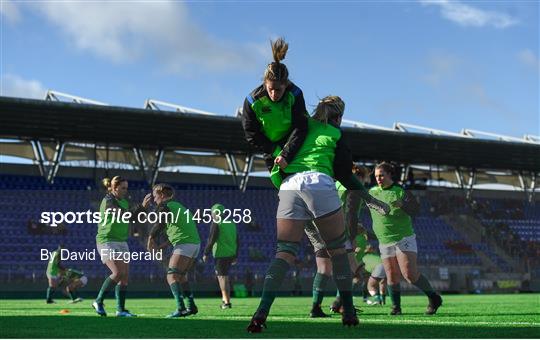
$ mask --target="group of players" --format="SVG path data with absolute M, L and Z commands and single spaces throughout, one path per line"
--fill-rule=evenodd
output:
M 282 62 L 288 50 L 288 45 L 281 37 L 272 43 L 273 62 L 267 65 L 263 78 L 263 83 L 251 92 L 244 101 L 242 121 L 246 139 L 251 146 L 263 154 L 272 182 L 279 190 L 279 202 L 276 216 L 277 232 L 277 251 L 268 268 L 263 287 L 261 301 L 247 328 L 248 332 L 261 332 L 264 327 L 276 294 L 288 270 L 296 258 L 304 231 L 308 234 L 319 255 L 317 259 L 318 270 L 314 282 L 314 301 L 312 315 L 325 316 L 320 307 L 321 291 L 331 272 L 339 294 L 339 308 L 344 326 L 356 326 L 359 322 L 352 299 L 352 273 L 358 268 L 352 252 L 351 231 L 355 229 L 358 217 L 357 212 L 359 205 L 367 205 L 371 214 L 374 232 L 377 237 L 392 305 L 391 315 L 401 315 L 401 295 L 400 282 L 401 276 L 424 292 L 429 300 L 426 314 L 434 314 L 442 304 L 442 298 L 434 291 L 426 277 L 418 272 L 416 257 L 417 248 L 411 218 L 418 210 L 418 204 L 412 195 L 393 182 L 393 167 L 384 161 L 375 167 L 376 186 L 368 191 L 353 172 L 352 155 L 340 129 L 345 107 L 343 100 L 338 95 L 321 98 L 311 117 L 307 112 L 301 89 L 289 80 L 289 71 Z M 345 188 L 346 200 L 342 202 L 336 188 L 336 181 Z M 343 210 L 350 212 L 345 216 Z
M 315 317 L 327 317 L 321 307 L 325 284 L 332 278 L 339 292 L 331 310 L 341 313 L 343 326 L 356 326 L 359 322 L 352 298 L 353 279 L 364 281 L 359 274 L 365 270 L 370 273 L 366 289 L 382 303 L 386 290 L 392 302 L 391 315 L 401 315 L 400 281 L 402 276 L 425 293 L 429 301 L 426 314 L 435 314 L 443 300 L 433 289 L 427 279 L 418 272 L 416 257 L 417 249 L 411 216 L 418 212 L 419 206 L 415 198 L 392 180 L 393 166 L 384 162 L 376 165 L 374 173 L 377 185 L 368 191 L 364 185 L 368 175 L 366 169 L 354 166 L 350 149 L 340 129 L 345 104 L 339 96 L 328 96 L 320 100 L 311 117 L 307 112 L 302 91 L 290 81 L 287 67 L 282 63 L 289 45 L 281 38 L 271 43 L 274 61 L 266 67 L 262 84 L 249 94 L 244 103 L 242 122 L 248 144 L 263 154 L 273 184 L 279 189 L 279 202 L 276 216 L 277 236 L 276 254 L 269 265 L 264 281 L 261 301 L 247 328 L 248 332 L 261 332 L 281 284 L 298 253 L 303 235 L 307 235 L 315 250 L 317 269 L 313 284 L 313 304 L 310 316 Z M 199 254 L 201 243 L 196 224 L 188 211 L 181 203 L 174 200 L 174 190 L 167 184 L 157 184 L 138 207 L 131 208 L 127 199 L 128 182 L 118 176 L 103 182 L 109 191 L 99 207 L 103 217 L 106 209 L 118 209 L 132 212 L 133 217 L 149 208 L 152 201 L 156 204 L 158 212 L 172 212 L 175 216 L 191 216 L 179 223 L 159 223 L 153 226 L 147 244 L 148 249 L 162 249 L 172 245 L 173 249 L 167 271 L 167 280 L 178 307 L 169 317 L 181 317 L 198 313 L 186 274 Z M 203 259 L 206 260 L 211 248 L 216 258 L 216 271 L 222 293 L 222 308 L 230 308 L 230 285 L 227 278 L 228 267 L 237 259 L 238 239 L 235 224 L 213 223 L 209 245 L 205 249 Z M 136 316 L 124 307 L 130 266 L 126 263 L 114 260 L 104 255 L 101 260 L 112 272 L 105 279 L 93 306 L 98 315 L 106 315 L 103 300 L 108 290 L 114 286 L 117 305 L 117 316 Z M 102 255 L 108 251 L 126 252 L 130 224 L 106 219 L 98 225 L 97 248 Z M 359 210 L 364 206 L 368 206 L 373 223 L 373 231 L 379 242 L 380 256 L 368 248 L 364 230 L 357 231 Z M 222 209 L 223 205 L 214 205 L 211 212 Z
M 101 260 L 111 272 L 104 280 L 97 296 L 92 305 L 98 315 L 107 316 L 104 300 L 109 290 L 114 287 L 116 302 L 116 317 L 133 317 L 137 315 L 125 308 L 126 295 L 129 276 L 129 263 L 112 255 L 128 252 L 129 223 L 105 212 L 110 209 L 121 212 L 117 216 L 126 212 L 131 212 L 131 222 L 136 221 L 139 214 L 147 211 L 152 201 L 155 205 L 155 210 L 159 213 L 170 213 L 181 218 L 155 223 L 150 231 L 147 243 L 147 250 L 161 250 L 172 246 L 172 253 L 169 259 L 167 271 L 167 281 L 178 308 L 168 316 L 172 318 L 198 314 L 198 311 L 187 275 L 199 255 L 201 241 L 196 224 L 190 211 L 178 201 L 174 200 L 174 190 L 169 184 L 158 184 L 153 187 L 152 193 L 145 196 L 141 205 L 131 207 L 128 198 L 128 181 L 120 176 L 116 176 L 111 179 L 102 180 L 107 192 L 100 205 L 100 212 L 102 219 L 98 226 L 96 241 Z M 217 203 L 212 208 L 213 221 L 208 242 L 204 250 L 203 260 L 206 262 L 210 252 L 215 259 L 216 271 L 222 294 L 222 310 L 233 307 L 230 300 L 230 285 L 228 274 L 230 266 L 235 262 L 238 255 L 238 242 L 237 227 L 235 223 L 216 217 L 223 215 L 224 205 Z M 47 270 L 49 285 L 47 292 L 47 303 L 54 303 L 52 296 L 57 287 L 64 282 L 67 286 L 66 291 L 72 298 L 72 302 L 79 302 L 83 300 L 74 295 L 75 290 L 84 286 L 88 279 L 80 272 L 64 269 L 60 259 L 61 246 L 52 253 Z M 69 275 L 69 279 L 64 280 L 65 275 Z

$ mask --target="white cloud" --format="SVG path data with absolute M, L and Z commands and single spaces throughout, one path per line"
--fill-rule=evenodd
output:
M 28 4 L 60 29 L 77 48 L 118 63 L 130 62 L 146 58 L 154 59 L 159 68 L 176 73 L 189 72 L 198 67 L 212 71 L 224 71 L 234 69 L 248 69 L 256 66 L 261 56 L 259 50 L 249 46 L 223 41 L 207 33 L 190 19 L 186 4 L 181 2 L 39 2 Z
M 7 0 L 0 0 L 0 16 L 4 17 L 10 22 L 15 23 L 19 21 L 21 17 L 20 13 L 13 1 Z
M 441 11 L 441 15 L 445 18 L 462 26 L 469 26 L 478 27 L 491 26 L 502 29 L 517 24 L 518 20 L 506 14 L 493 11 L 487 11 L 455 1 L 445 0 L 420 0 L 418 1 L 424 5 L 435 5 L 440 7 Z
M 534 70 L 536 71 L 540 71 L 540 59 L 534 52 L 529 49 L 525 49 L 520 51 L 519 51 L 517 55 L 519 61 L 520 61 L 525 65 L 530 67 Z
M 4 96 L 15 97 L 27 98 L 40 99 L 44 99 L 47 91 L 43 85 L 39 81 L 35 80 L 30 80 L 24 79 L 17 75 L 11 74 L 2 75 L 1 82 L 0 91 L 0 95 Z

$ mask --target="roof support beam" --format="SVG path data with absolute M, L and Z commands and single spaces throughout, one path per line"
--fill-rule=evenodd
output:
M 401 178 L 401 182 L 404 183 L 407 181 L 410 171 L 410 165 L 407 164 L 402 167 Z
M 149 183 L 152 188 L 156 183 L 159 172 L 159 169 L 162 163 L 164 156 L 164 151 L 161 147 L 160 149 L 156 150 L 155 159 L 154 166 L 153 164 L 151 178 Z
M 474 186 L 476 183 L 477 173 L 476 169 L 472 169 L 470 172 L 470 174 L 467 192 L 466 197 L 467 195 L 467 199 L 471 199 L 473 191 Z
M 464 187 L 464 179 L 463 174 L 460 168 L 461 167 L 456 167 L 455 172 L 454 170 L 457 182 L 461 189 L 465 188 Z
M 49 171 L 47 178 L 47 182 L 51 184 L 53 184 L 60 165 L 60 162 L 64 154 L 65 144 L 64 142 L 58 141 L 56 146 L 55 153 L 53 157 L 52 165 Z
M 234 185 L 239 185 L 237 184 L 237 180 L 238 166 L 235 157 L 230 153 L 225 153 L 225 155 L 229 169 L 229 170 L 231 173 L 233 180 Z
M 246 156 L 244 168 L 242 173 L 243 177 L 239 186 L 239 189 L 243 192 L 245 192 L 249 178 L 249 175 L 253 166 L 253 164 L 255 156 L 250 154 L 247 154 Z
M 528 194 L 528 198 L 529 202 L 533 202 L 535 194 L 536 186 L 536 182 L 537 176 L 536 172 L 532 172 L 531 177 L 531 179 L 530 190 Z
M 44 163 L 45 158 L 43 148 L 41 142 L 38 140 L 30 140 L 30 143 L 32 147 L 34 155 L 34 162 L 36 162 L 41 176 L 45 178 L 46 178 L 47 175 Z
M 137 163 L 140 173 L 141 171 L 142 178 L 143 180 L 148 181 L 148 179 L 146 175 L 146 170 L 147 168 L 143 153 L 141 149 L 139 148 L 134 147 L 133 150 Z

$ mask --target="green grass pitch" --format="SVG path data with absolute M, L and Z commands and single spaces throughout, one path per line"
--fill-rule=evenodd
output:
M 357 303 L 361 309 L 359 326 L 354 328 L 343 328 L 338 314 L 326 319 L 311 319 L 307 316 L 312 301 L 307 297 L 278 297 L 267 322 L 268 327 L 260 334 L 248 334 L 245 329 L 259 301 L 255 298 L 233 299 L 233 310 L 219 310 L 220 298 L 202 298 L 197 300 L 200 314 L 181 319 L 165 319 L 164 316 L 174 310 L 173 299 L 127 299 L 127 307 L 140 316 L 136 318 L 114 318 L 114 299 L 110 298 L 105 302 L 109 317 L 99 317 L 93 311 L 90 300 L 73 305 L 62 298 L 57 298 L 57 304 L 47 306 L 43 300 L 3 300 L 0 304 L 0 321 L 1 337 L 7 338 L 299 338 L 540 338 L 540 295 L 454 295 L 444 296 L 444 303 L 436 316 L 425 316 L 426 297 L 420 296 L 406 296 L 402 298 L 403 316 L 388 316 L 389 306 L 373 307 Z M 326 309 L 333 298 L 327 297 L 323 303 Z M 61 309 L 69 309 L 69 314 L 60 314 Z

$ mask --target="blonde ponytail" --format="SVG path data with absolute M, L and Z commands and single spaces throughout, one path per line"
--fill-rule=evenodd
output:
M 265 71 L 263 79 L 265 81 L 276 81 L 284 83 L 287 83 L 289 74 L 288 70 L 285 64 L 281 63 L 282 59 L 283 61 L 288 51 L 288 45 L 282 37 L 281 37 L 271 43 L 272 53 L 274 61 L 268 65 Z
M 102 185 L 108 190 L 106 191 L 111 191 L 111 179 L 107 177 L 108 178 L 103 178 L 101 182 L 102 182 Z
M 342 99 L 338 96 L 327 96 L 320 100 L 314 112 L 313 119 L 317 120 L 326 124 L 330 121 L 335 121 L 343 115 L 345 108 L 345 104 Z
M 121 182 L 127 182 L 127 180 L 120 176 L 114 176 L 112 179 L 108 178 L 106 178 L 102 179 L 102 183 L 105 188 L 106 188 L 108 192 L 110 192 L 115 188 L 119 186 Z

